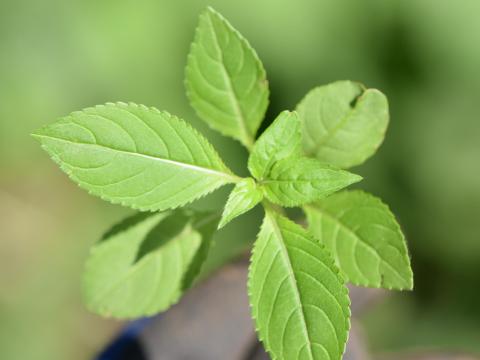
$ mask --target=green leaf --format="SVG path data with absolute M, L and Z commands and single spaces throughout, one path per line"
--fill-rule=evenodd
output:
M 340 360 L 346 344 L 350 316 L 348 291 L 333 260 L 327 250 L 307 233 L 302 227 L 275 213 L 268 211 L 254 247 L 249 274 L 248 286 L 251 305 L 259 336 L 273 359 L 283 359 L 287 360 L 308 359 Z
M 54 123 L 39 130 L 33 135 L 39 139 L 43 147 L 68 175 L 78 184 L 89 192 L 113 203 L 117 203 L 141 210 L 161 210 L 178 207 L 206 195 L 224 184 L 239 181 L 224 164 L 217 153 L 204 137 L 182 120 L 167 113 L 140 105 L 118 103 L 102 105 L 76 112 Z
M 327 196 L 362 179 L 360 176 L 343 170 L 336 169 L 321 163 L 315 159 L 307 158 L 289 158 L 276 163 L 272 168 L 267 179 L 261 182 L 262 188 L 267 199 L 276 204 L 288 207 L 297 206 L 309 203 Z
M 296 206 L 317 200 L 360 180 L 361 177 L 342 170 L 335 169 L 321 163 L 315 159 L 301 157 L 302 151 L 301 123 L 296 112 L 283 111 L 258 139 L 249 158 L 248 165 L 251 174 L 260 181 L 261 187 L 265 195 L 270 201 L 283 206 Z
M 250 172 L 256 179 L 261 180 L 267 177 L 273 165 L 280 160 L 296 156 L 300 156 L 302 151 L 301 143 L 302 139 L 301 130 L 301 124 L 298 116 L 296 112 L 283 111 L 278 116 L 259 138 L 256 142 L 248 161 L 248 167 Z
M 388 104 L 386 96 L 376 89 L 365 89 L 361 84 L 348 81 L 340 81 L 316 88 L 310 91 L 298 105 L 297 109 L 303 124 L 303 147 L 306 154 L 337 167 L 346 168 L 361 164 L 368 158 L 373 155 L 382 142 L 387 128 L 389 119 Z
M 223 214 L 220 222 L 218 228 L 222 228 L 224 226 L 236 217 L 247 212 L 263 200 L 263 193 L 257 186 L 254 180 L 250 178 L 246 178 L 237 184 L 235 188 L 231 192 L 223 212 Z
M 399 225 L 386 205 L 382 203 L 380 199 L 361 191 L 345 191 L 334 195 L 323 200 L 305 207 L 310 231 L 327 246 L 334 255 L 337 264 L 350 282 L 356 285 L 394 289 L 413 289 L 413 277 L 405 240 Z
M 85 302 L 90 310 L 101 315 L 122 318 L 128 318 L 151 315 L 167 309 L 178 300 L 184 290 L 191 285 L 205 260 L 210 245 L 212 232 L 218 221 L 218 216 L 208 213 L 192 214 L 185 211 L 177 210 L 164 213 L 141 213 L 127 219 L 112 229 L 92 248 L 85 267 L 83 286 Z
M 211 127 L 225 135 L 230 136 L 240 141 L 248 148 L 252 147 L 256 132 L 265 114 L 268 104 L 269 91 L 264 68 L 253 48 L 249 44 L 221 15 L 209 7 L 200 15 L 199 24 L 189 53 L 186 71 L 186 81 L 187 95 L 192 106 L 200 117 Z

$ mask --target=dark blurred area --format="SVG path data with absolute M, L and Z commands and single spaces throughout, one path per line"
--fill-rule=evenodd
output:
M 385 91 L 390 101 L 391 121 L 385 142 L 375 157 L 355 170 L 366 178 L 359 186 L 383 198 L 398 217 L 407 236 L 415 275 L 415 291 L 408 293 L 390 293 L 358 317 L 371 357 L 407 359 L 406 354 L 424 353 L 425 359 L 441 359 L 443 353 L 471 354 L 464 360 L 480 355 L 480 115 L 480 2 L 476 0 L 441 1 L 435 0 L 321 0 L 167 1 L 163 0 L 131 1 L 0 0 L 0 275 L 0 359 L 92 359 L 110 340 L 122 324 L 90 314 L 82 306 L 80 287 L 81 270 L 89 248 L 111 224 L 130 212 L 88 195 L 67 179 L 28 134 L 38 127 L 72 111 L 109 101 L 132 101 L 166 110 L 187 120 L 207 135 L 232 168 L 244 175 L 246 153 L 236 142 L 218 136 L 197 119 L 184 96 L 183 79 L 187 54 L 199 12 L 209 4 L 225 15 L 256 49 L 267 70 L 271 91 L 271 104 L 266 118 L 270 121 L 281 110 L 292 109 L 311 87 L 342 79 L 356 80 Z M 231 224 L 228 244 L 217 244 L 218 249 L 234 252 L 246 247 L 256 234 L 259 212 Z M 229 188 L 204 199 L 199 206 L 209 207 L 222 206 Z

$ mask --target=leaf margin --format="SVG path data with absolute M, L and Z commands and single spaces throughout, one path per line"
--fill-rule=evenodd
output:
M 247 290 L 252 319 L 254 320 L 255 331 L 258 336 L 258 338 L 263 344 L 266 350 L 273 360 L 281 360 L 283 359 L 272 352 L 261 333 L 258 323 L 258 314 L 255 313 L 254 306 L 252 302 L 253 295 L 252 292 L 252 282 L 254 257 L 258 255 L 258 248 L 259 238 L 265 226 L 268 213 L 272 216 L 277 216 L 283 220 L 298 227 L 309 237 L 313 244 L 320 247 L 326 254 L 330 261 L 331 270 L 333 270 L 342 287 L 345 303 L 341 310 L 345 316 L 345 340 L 340 350 L 338 359 L 333 360 L 341 360 L 345 352 L 349 333 L 351 326 L 351 303 L 349 295 L 349 290 L 346 285 L 345 279 L 335 263 L 327 248 L 319 242 L 305 229 L 281 214 L 283 213 L 266 200 L 262 202 L 265 212 L 265 216 L 259 232 L 251 250 L 250 261 L 248 272 Z M 265 250 L 266 244 L 261 252 Z
M 244 36 L 220 13 L 210 6 L 208 6 L 199 14 L 199 20 L 195 29 L 194 35 L 194 39 L 191 44 L 187 57 L 187 64 L 185 68 L 184 85 L 187 97 L 191 106 L 199 118 L 207 124 L 212 130 L 220 132 L 223 135 L 237 140 L 249 150 L 251 150 L 255 142 L 255 136 L 263 121 L 270 102 L 269 98 L 270 93 L 266 71 L 260 58 L 256 50 Z M 192 96 L 192 90 L 188 80 L 188 73 L 190 71 L 190 66 L 191 58 L 193 58 L 193 50 L 196 45 L 196 41 L 200 30 L 202 16 L 214 16 L 230 31 L 234 34 L 237 38 L 246 48 L 250 50 L 256 64 L 261 74 L 260 74 L 265 85 L 264 103 L 262 112 L 262 115 L 254 126 L 251 133 L 246 123 L 245 119 L 242 119 L 242 126 L 245 138 L 235 136 L 235 134 L 231 134 L 224 130 L 218 128 L 209 121 L 205 120 L 193 104 Z M 235 98 L 237 105 L 235 106 L 239 107 L 238 100 L 239 99 Z
M 74 111 L 69 114 L 39 128 L 30 134 L 33 138 L 40 142 L 42 148 L 57 165 L 68 177 L 74 183 L 89 194 L 102 200 L 115 205 L 119 205 L 140 211 L 148 211 L 153 212 L 170 210 L 174 210 L 185 206 L 210 194 L 222 186 L 232 183 L 237 183 L 243 179 L 236 175 L 227 167 L 217 151 L 204 135 L 184 120 L 166 111 L 132 102 L 124 102 L 118 101 L 87 107 L 81 110 Z M 86 111 L 95 111 L 99 109 L 109 108 L 110 107 L 116 108 L 131 107 L 139 108 L 145 111 L 149 111 L 168 118 L 179 123 L 190 131 L 217 157 L 217 161 L 221 164 L 223 172 L 212 169 L 205 168 L 208 172 L 217 173 L 221 177 L 225 177 L 225 182 L 196 197 L 172 207 L 159 209 L 152 207 L 137 206 L 132 204 L 128 204 L 123 200 L 114 200 L 102 194 L 97 194 L 93 190 L 88 188 L 89 185 L 78 179 L 74 173 L 65 162 L 61 160 L 59 156 L 50 151 L 43 141 L 44 138 L 60 141 L 70 142 L 75 145 L 81 145 L 82 143 L 77 143 L 63 139 L 46 135 L 45 133 L 49 128 L 76 115 L 85 114 Z M 134 155 L 145 156 L 154 159 L 156 157 L 143 154 L 130 153 Z M 201 168 L 200 166 L 185 164 L 192 168 Z M 112 151 L 119 151 L 112 148 L 101 146 Z M 170 162 L 168 159 L 160 159 L 163 161 Z M 95 144 L 85 144 L 89 146 Z M 121 150 L 120 153 L 125 153 Z
M 384 284 L 385 280 L 383 274 L 378 282 L 373 282 L 368 280 L 364 282 L 356 281 L 352 281 L 342 268 L 341 264 L 337 264 L 337 255 L 334 254 L 335 261 L 337 265 L 341 270 L 348 282 L 352 283 L 353 285 L 372 288 L 380 288 L 389 290 L 410 291 L 414 289 L 414 281 L 413 272 L 411 266 L 411 261 L 406 239 L 400 225 L 390 207 L 379 198 L 362 190 L 357 189 L 353 190 L 344 190 L 332 195 L 334 197 L 336 196 L 351 195 L 351 194 L 364 196 L 378 205 L 385 214 L 390 217 L 395 228 L 391 231 L 395 231 L 399 237 L 405 254 L 402 254 L 402 259 L 407 267 L 408 279 L 402 279 L 407 284 L 401 286 Z M 354 231 L 344 224 L 339 221 L 336 217 L 320 207 L 313 204 L 304 205 L 303 207 L 306 217 L 310 233 L 316 237 L 320 242 L 324 243 L 315 232 L 311 230 L 312 225 L 311 223 L 312 211 L 318 212 L 323 215 L 327 212 L 327 216 L 332 222 L 336 221 L 357 237 L 360 237 Z M 372 250 L 378 254 L 378 250 L 374 248 Z M 386 262 L 381 256 L 382 262 Z M 372 245 L 367 244 L 369 248 Z M 392 266 L 387 263 L 390 267 Z

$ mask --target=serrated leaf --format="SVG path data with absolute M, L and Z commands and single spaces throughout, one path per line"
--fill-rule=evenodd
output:
M 247 148 L 251 148 L 257 131 L 265 114 L 268 104 L 268 97 L 269 93 L 265 70 L 256 53 L 246 40 L 218 13 L 209 7 L 201 14 L 193 43 L 188 58 L 186 73 L 186 81 L 187 95 L 192 106 L 196 111 L 199 117 L 205 121 L 209 126 L 225 135 L 232 137 L 242 142 Z
M 315 157 L 323 162 L 342 168 L 348 168 L 360 164 L 373 155 L 384 139 L 389 119 L 388 103 L 385 95 L 375 89 L 365 89 L 361 84 L 349 81 L 340 81 L 312 89 L 301 101 L 297 107 L 303 126 L 303 147 L 307 156 Z
M 275 164 L 268 175 L 268 179 L 261 182 L 262 188 L 267 199 L 276 204 L 288 207 L 303 205 L 325 197 L 362 179 L 361 177 L 348 171 L 336 169 L 321 163 L 315 159 L 307 158 L 291 158 L 280 161 Z
M 400 228 L 394 216 L 388 208 L 380 199 L 361 191 L 345 191 L 334 195 L 323 200 L 305 207 L 310 230 L 314 236 L 321 240 L 334 255 L 337 264 L 350 282 L 357 285 L 395 289 L 413 289 L 413 278 L 405 240 Z
M 151 315 L 167 309 L 178 300 L 184 290 L 191 285 L 206 257 L 211 240 L 211 234 L 218 221 L 218 216 L 209 213 L 193 214 L 180 210 L 164 213 L 141 213 L 128 218 L 118 225 L 92 248 L 85 268 L 83 286 L 84 296 L 87 306 L 90 310 L 101 315 L 122 318 L 128 318 Z
M 247 212 L 257 205 L 263 198 L 263 193 L 257 186 L 254 180 L 250 178 L 246 178 L 237 184 L 230 194 L 224 209 L 222 217 L 220 222 L 218 228 L 222 228 L 224 226 L 236 217 Z
M 249 273 L 248 289 L 252 311 L 260 338 L 273 359 L 295 360 L 300 359 L 340 360 L 346 344 L 350 316 L 348 291 L 328 251 L 307 233 L 303 228 L 280 215 L 267 211 L 261 230 L 255 243 Z
M 78 184 L 89 192 L 113 203 L 117 203 L 141 210 L 161 210 L 178 207 L 201 197 L 221 186 L 238 180 L 224 164 L 217 153 L 206 139 L 185 122 L 167 113 L 140 105 L 119 103 L 98 106 L 74 113 L 54 123 L 39 130 L 33 135 L 39 139 L 43 147 L 68 175 Z
M 248 167 L 250 172 L 256 179 L 261 180 L 267 177 L 273 165 L 277 162 L 283 159 L 300 156 L 302 149 L 301 123 L 296 112 L 283 111 L 277 117 L 259 138 L 256 142 L 248 161 Z

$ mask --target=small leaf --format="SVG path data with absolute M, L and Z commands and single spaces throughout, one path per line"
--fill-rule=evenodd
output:
M 267 177 L 273 165 L 277 162 L 283 159 L 300 156 L 302 151 L 301 144 L 302 139 L 301 130 L 301 124 L 298 116 L 296 112 L 283 111 L 278 116 L 259 138 L 256 142 L 248 161 L 248 167 L 250 172 L 256 179 L 261 180 Z
M 141 210 L 161 210 L 178 207 L 206 195 L 221 186 L 238 180 L 224 164 L 217 153 L 204 137 L 182 120 L 156 109 L 134 104 L 117 103 L 98 106 L 77 112 L 39 130 L 33 135 L 39 139 L 43 147 L 49 154 L 74 181 L 89 192 L 113 203 L 117 203 Z
M 277 214 L 268 211 L 255 244 L 250 267 L 248 284 L 250 301 L 259 336 L 273 359 L 308 359 L 337 360 L 341 359 L 346 343 L 350 316 L 348 291 L 328 251 L 314 239 L 300 226 Z
M 191 285 L 206 258 L 210 244 L 212 231 L 218 221 L 218 217 L 208 213 L 192 214 L 185 211 L 177 210 L 172 212 L 162 213 L 141 213 L 127 219 L 107 233 L 107 235 L 92 248 L 84 271 L 84 298 L 90 310 L 101 315 L 122 318 L 128 318 L 151 315 L 167 309 L 178 300 L 184 290 Z
M 334 255 L 337 264 L 350 282 L 356 285 L 372 287 L 381 287 L 393 289 L 413 289 L 413 278 L 405 240 L 397 221 L 386 205 L 382 203 L 380 199 L 361 191 L 345 191 L 334 195 L 323 200 L 305 207 L 310 230 Z
M 257 131 L 267 109 L 269 91 L 264 68 L 253 48 L 249 44 L 221 15 L 209 7 L 201 14 L 194 41 L 189 54 L 186 71 L 186 81 L 187 95 L 192 106 L 200 117 L 211 127 L 225 135 L 232 137 L 242 142 L 247 148 L 251 148 Z
M 296 112 L 283 111 L 258 139 L 249 158 L 248 167 L 253 176 L 259 180 L 265 195 L 270 201 L 283 206 L 296 206 L 317 200 L 360 180 L 359 176 L 322 164 L 315 159 L 301 157 L 302 150 L 301 145 L 301 124 Z
M 235 188 L 231 192 L 227 202 L 220 222 L 218 228 L 221 228 L 236 217 L 247 212 L 257 205 L 263 198 L 263 194 L 260 189 L 258 189 L 254 180 L 250 178 L 247 178 L 238 183 Z
M 388 125 L 389 117 L 387 100 L 384 94 L 375 89 L 366 89 L 360 84 L 349 81 L 340 81 L 316 88 L 310 91 L 298 105 L 297 110 L 303 124 L 303 147 L 307 156 L 311 156 L 337 167 L 348 168 L 360 164 L 373 155 L 382 142 Z
M 281 161 L 275 164 L 268 175 L 268 179 L 261 182 L 262 188 L 267 199 L 276 204 L 288 207 L 297 206 L 309 203 L 325 197 L 362 179 L 360 176 L 343 170 L 336 169 L 321 163 L 315 159 L 307 158 L 290 158 Z

